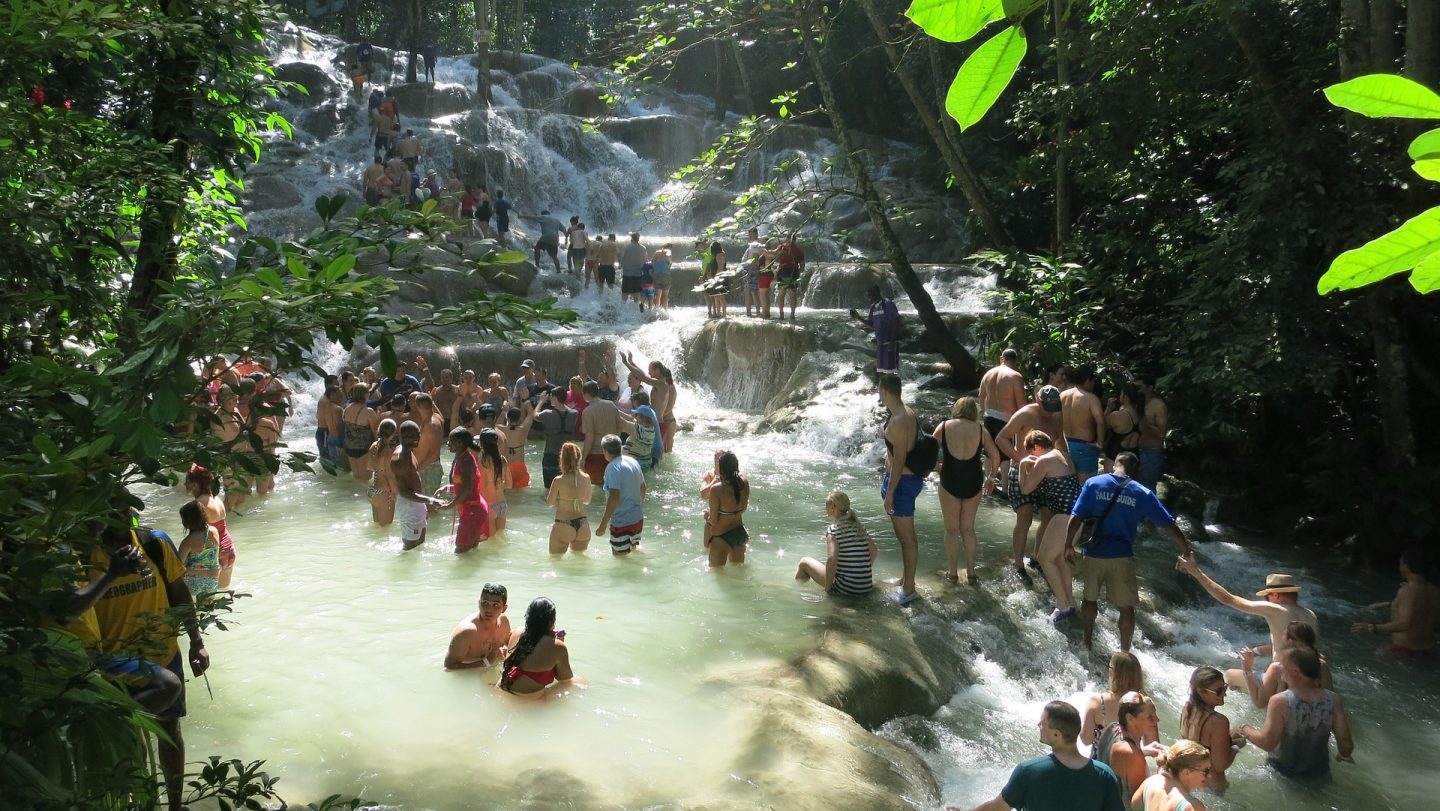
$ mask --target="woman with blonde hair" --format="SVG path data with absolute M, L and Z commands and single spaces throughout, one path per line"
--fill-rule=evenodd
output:
M 1159 772 L 1141 782 L 1131 798 L 1130 807 L 1133 811 L 1206 811 L 1206 805 L 1194 795 L 1206 782 L 1211 773 L 1211 751 L 1204 746 L 1191 740 L 1179 740 L 1155 758 Z
M 1138 658 L 1130 652 L 1118 651 L 1111 655 L 1108 666 L 1108 683 L 1106 689 L 1091 696 L 1083 717 L 1080 739 L 1083 743 L 1093 745 L 1101 732 L 1111 724 L 1117 722 L 1120 697 L 1131 692 L 1144 692 L 1145 682 L 1143 671 Z
M 388 461 L 398 439 L 398 430 L 395 421 L 387 418 L 379 422 L 377 436 L 374 442 L 369 446 L 362 469 L 369 469 L 373 471 L 368 481 L 367 493 L 372 509 L 372 517 L 378 526 L 387 527 L 393 522 L 395 511 L 395 494 Z
M 1183 738 L 1200 743 L 1209 749 L 1210 768 L 1209 786 L 1223 789 L 1227 784 L 1226 771 L 1233 761 L 1237 750 L 1247 741 L 1236 732 L 1232 732 L 1228 718 L 1216 710 L 1224 703 L 1228 688 L 1223 672 L 1211 666 L 1200 666 L 1193 671 L 1190 681 L 1190 695 L 1182 709 L 1180 721 L 1180 733 Z
M 568 550 L 582 553 L 588 546 L 591 535 L 585 508 L 591 501 L 593 487 L 590 477 L 584 472 L 580 463 L 580 446 L 573 442 L 566 442 L 561 447 L 559 454 L 560 474 L 552 480 L 547 497 L 547 503 L 556 509 L 549 540 L 549 550 L 552 555 L 562 555 Z
M 975 553 L 977 542 L 975 519 L 981 496 L 993 491 L 995 474 L 1003 457 L 989 434 L 980 422 L 980 405 L 976 398 L 966 396 L 956 400 L 952 409 L 951 418 L 940 423 L 932 433 L 941 448 L 939 468 L 940 486 L 938 490 L 945 530 L 944 537 L 948 566 L 940 575 L 952 582 L 959 582 L 958 563 L 962 540 L 968 585 L 978 584 L 975 568 Z M 981 462 L 982 451 L 989 462 Z
M 804 557 L 799 562 L 796 580 L 802 583 L 812 579 L 830 593 L 851 596 L 864 596 L 873 589 L 873 563 L 877 555 L 877 547 L 851 507 L 849 496 L 842 491 L 833 491 L 826 497 L 825 508 L 831 523 L 826 532 L 827 558 L 824 563 L 810 557 Z

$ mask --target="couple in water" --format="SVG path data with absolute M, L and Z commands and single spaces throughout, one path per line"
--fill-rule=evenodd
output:
M 568 683 L 574 679 L 565 642 L 565 632 L 555 628 L 556 606 L 546 597 L 537 597 L 528 605 L 523 630 L 513 632 L 505 613 L 508 607 L 508 592 L 504 585 L 487 582 L 482 588 L 478 609 L 459 623 L 453 632 L 444 663 L 446 670 L 486 668 L 497 664 L 501 666 L 498 687 L 515 695 L 539 695 L 554 683 Z

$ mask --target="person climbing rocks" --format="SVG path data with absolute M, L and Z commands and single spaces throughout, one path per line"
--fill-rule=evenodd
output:
M 497 190 L 493 203 L 496 235 L 501 244 L 507 244 L 510 227 L 510 212 L 512 207 L 510 201 L 506 200 L 503 190 Z
M 558 254 L 560 234 L 563 227 L 561 222 L 552 216 L 548 209 L 543 209 L 539 215 L 519 214 L 522 218 L 536 222 L 539 228 L 540 234 L 533 248 L 534 262 L 538 272 L 541 262 L 540 256 L 542 252 L 549 256 L 557 274 L 562 272 L 558 258 Z
M 646 308 L 642 285 L 643 266 L 649 261 L 648 253 L 640 240 L 640 232 L 630 232 L 630 240 L 622 249 L 620 259 L 622 303 L 633 299 L 642 311 Z
M 426 80 L 433 85 L 436 81 L 435 76 L 435 70 L 437 62 L 437 46 L 433 41 L 424 46 L 422 50 L 422 55 L 425 71 Z
M 396 151 L 410 171 L 414 172 L 418 166 L 418 161 L 423 152 L 423 146 L 413 129 L 406 129 L 404 136 L 395 146 Z

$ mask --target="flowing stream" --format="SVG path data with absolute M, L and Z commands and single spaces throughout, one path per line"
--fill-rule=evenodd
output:
M 928 484 L 916 518 L 921 544 L 921 602 L 901 610 L 878 597 L 843 609 L 792 578 L 800 556 L 823 557 L 824 497 L 831 488 L 845 489 L 880 546 L 877 579 L 899 574 L 899 553 L 878 496 L 878 403 L 862 372 L 865 342 L 844 321 L 843 308 L 864 303 L 847 267 L 832 267 L 810 276 L 797 327 L 734 320 L 720 332 L 693 306 L 646 318 L 584 292 L 561 302 L 581 312 L 581 324 L 556 336 L 572 345 L 603 342 L 669 363 L 682 378 L 677 451 L 650 480 L 643 553 L 614 560 L 601 540 L 582 555 L 548 556 L 549 511 L 539 488 L 539 443 L 531 444 L 532 489 L 512 493 L 509 530 L 465 557 L 454 556 L 448 515 L 432 520 L 427 546 L 402 555 L 395 530 L 374 527 L 362 486 L 348 478 L 283 474 L 272 497 L 246 505 L 231 521 L 239 556 L 235 588 L 244 593 L 228 632 L 210 634 L 212 700 L 202 682 L 189 684 L 188 749 L 192 760 L 214 753 L 269 761 L 288 799 L 313 802 L 335 792 L 405 809 L 868 808 L 845 790 L 847 776 L 757 726 L 745 691 L 767 667 L 783 669 L 808 653 L 842 609 L 864 631 L 866 619 L 903 616 L 965 662 L 950 701 L 890 718 L 860 747 L 880 751 L 886 740 L 918 754 L 939 783 L 936 797 L 919 781 L 887 807 L 968 807 L 995 795 L 1015 762 L 1043 753 L 1035 729 L 1042 704 L 1058 697 L 1080 702 L 1104 674 L 1104 654 L 1084 655 L 1076 623 L 1055 629 L 1044 620 L 1045 589 L 1027 590 L 1007 575 L 1012 514 L 1003 503 L 986 502 L 979 513 L 981 587 L 947 586 L 933 574 L 944 560 L 938 499 Z M 1283 548 L 1212 525 L 1213 543 L 1201 546 L 1206 571 L 1238 593 L 1254 592 L 1269 569 L 1295 572 L 1322 621 L 1322 642 L 1355 729 L 1357 764 L 1337 764 L 1332 782 L 1312 787 L 1273 777 L 1254 748 L 1243 750 L 1230 773 L 1231 791 L 1206 801 L 1215 809 L 1414 809 L 1435 807 L 1440 726 L 1436 673 L 1374 657 L 1376 640 L 1347 634 L 1352 619 L 1384 619 L 1360 607 L 1393 594 L 1394 577 L 1354 570 L 1328 554 Z M 582 81 L 566 67 L 533 58 L 522 73 L 496 71 L 498 104 L 488 134 L 505 159 L 488 165 L 525 210 L 605 212 L 607 231 L 631 224 L 629 212 L 665 189 L 660 180 L 707 132 L 702 103 L 677 97 L 633 100 L 629 112 L 648 126 L 587 132 L 555 103 Z M 1163 740 L 1174 740 L 1191 668 L 1201 664 L 1229 667 L 1239 646 L 1263 641 L 1265 624 L 1220 608 L 1172 570 L 1173 546 L 1152 535 L 1142 545 L 1138 652 L 1160 705 Z M 531 597 L 554 599 L 580 683 L 544 702 L 520 701 L 494 690 L 495 669 L 446 673 L 441 666 L 450 630 L 475 606 L 484 581 L 505 583 L 516 629 Z M 301 142 L 269 170 L 295 187 L 249 217 L 257 231 L 289 234 L 314 224 L 306 212 L 316 195 L 352 184 L 368 157 L 359 111 L 339 97 L 334 42 L 313 35 L 307 48 L 294 35 L 277 44 L 277 61 L 305 62 L 328 72 L 335 85 L 291 113 Z M 747 564 L 709 572 L 700 542 L 699 478 L 721 445 L 735 449 L 752 484 Z M 994 279 L 939 269 L 926 282 L 942 311 L 973 318 Z M 464 164 L 474 122 L 467 112 L 434 115 L 427 155 Z M 757 432 L 769 386 L 793 390 L 791 431 Z M 311 450 L 316 383 L 303 383 L 285 440 Z M 467 347 L 477 371 L 514 379 L 513 348 Z M 174 531 L 180 493 L 152 492 L 146 521 Z M 941 410 L 948 395 L 918 390 L 925 376 L 916 358 L 906 357 L 906 394 Z M 798 760 L 785 798 L 762 776 L 778 757 Z M 460 59 L 441 59 L 441 86 L 473 85 L 473 71 Z M 1262 713 L 1234 693 L 1225 708 L 1233 724 L 1260 722 Z M 1108 653 L 1115 643 L 1113 610 L 1103 609 L 1096 647 Z M 834 145 L 819 139 L 786 147 L 817 162 Z M 320 361 L 331 370 L 357 362 L 339 351 Z M 668 225 L 683 232 L 707 220 L 693 213 Z

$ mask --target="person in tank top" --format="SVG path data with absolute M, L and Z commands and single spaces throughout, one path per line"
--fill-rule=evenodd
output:
M 1321 669 L 1319 655 L 1304 646 L 1294 646 L 1287 650 L 1285 658 L 1286 679 L 1289 689 L 1270 698 L 1263 728 L 1242 725 L 1238 731 L 1248 742 L 1269 753 L 1266 764 L 1284 776 L 1295 778 L 1316 778 L 1330 775 L 1329 740 L 1333 735 L 1337 745 L 1336 761 L 1353 762 L 1354 744 L 1343 701 L 1339 695 L 1320 686 Z

